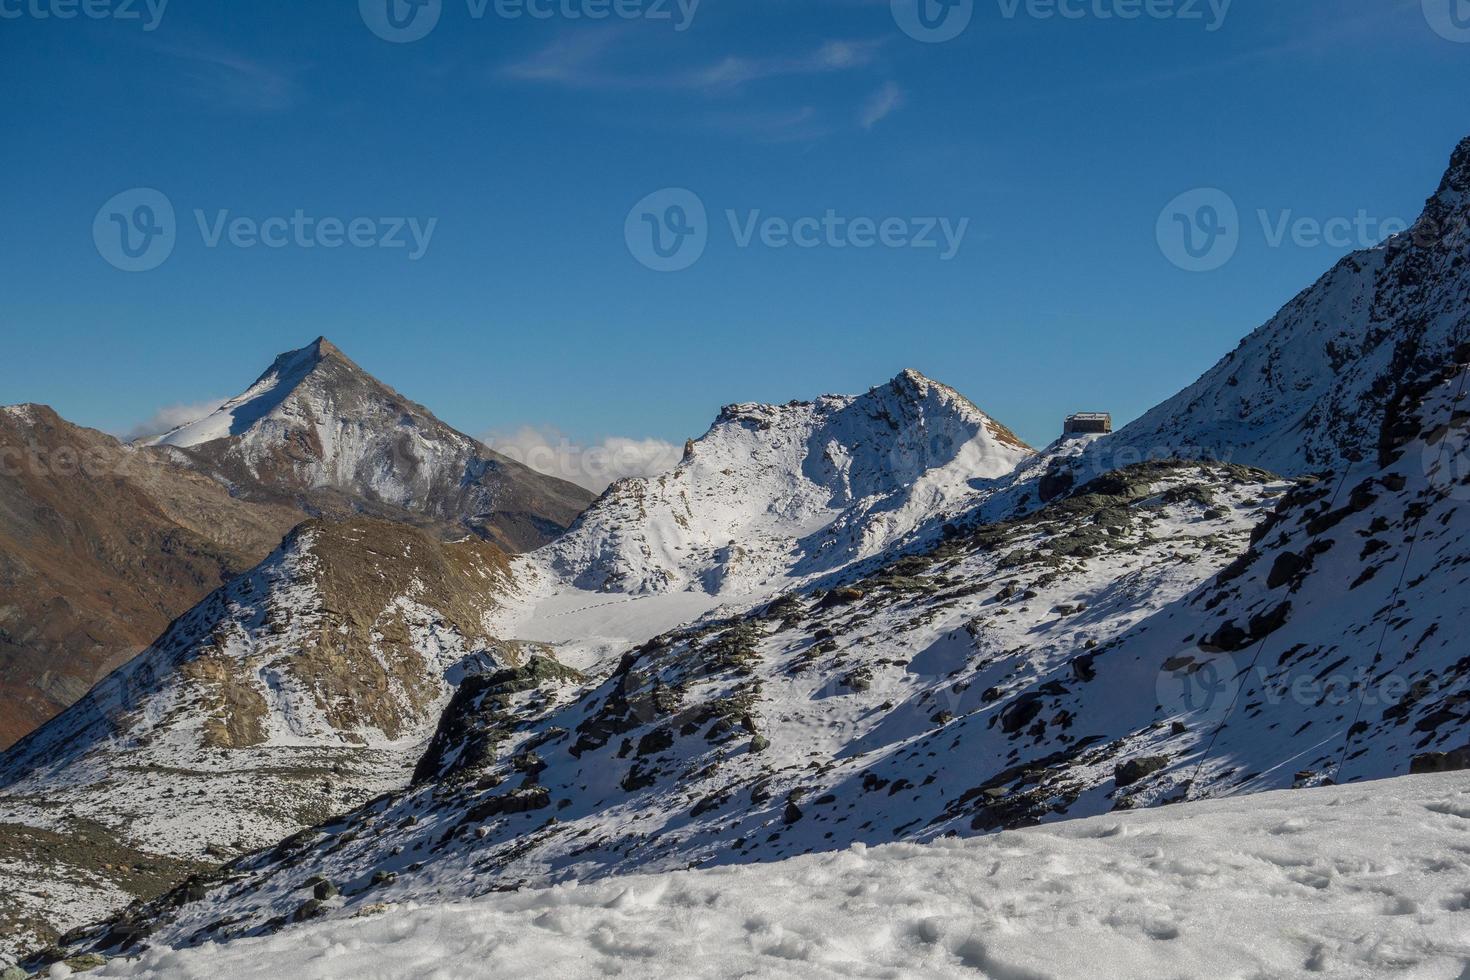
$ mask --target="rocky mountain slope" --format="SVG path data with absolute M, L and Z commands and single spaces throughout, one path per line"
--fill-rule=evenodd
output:
M 450 428 L 368 375 L 323 339 L 281 356 L 246 393 L 210 415 L 142 445 L 126 446 L 109 436 L 69 424 L 44 406 L 10 406 L 0 413 L 0 747 L 7 746 L 71 703 L 107 672 L 137 654 L 168 625 L 230 576 L 244 572 L 265 557 L 291 527 L 310 516 L 348 518 L 361 514 L 428 527 L 451 539 L 470 531 L 512 552 L 536 547 L 563 531 L 592 497 L 579 487 L 526 469 Z
M 1072 721 L 1083 702 L 1130 695 L 1089 667 L 1095 651 L 1186 594 L 1246 548 L 1251 528 L 1288 486 L 1261 472 L 1216 465 L 1169 464 L 1141 468 L 1084 490 L 1022 523 L 955 530 L 945 544 L 826 592 L 789 595 L 745 617 L 671 632 L 625 655 L 610 677 L 582 690 L 554 675 L 547 690 L 520 676 L 483 678 L 462 686 L 417 768 L 416 786 L 320 826 L 275 850 L 235 862 L 206 897 L 174 895 L 128 913 L 126 929 L 149 931 L 158 942 L 189 943 L 273 931 L 300 917 L 353 915 L 377 903 L 483 893 L 538 882 L 771 859 L 862 843 L 927 839 L 1037 819 L 1024 789 L 1039 764 L 1075 771 L 1079 790 L 1041 813 L 1090 813 L 1114 805 L 1113 771 L 1136 755 L 1138 733 L 1159 721 L 1151 683 L 1136 716 L 1102 730 Z
M 103 433 L 71 425 L 42 405 L 0 408 L 0 747 L 6 747 L 85 693 L 95 681 L 142 650 L 176 617 L 230 577 L 259 562 L 303 516 L 292 508 L 234 500 L 223 486 L 152 452 L 133 450 Z
M 672 632 L 626 654 L 612 675 L 592 688 L 542 694 L 512 675 L 462 686 L 416 770 L 416 785 L 230 867 L 220 886 L 202 895 L 172 894 L 82 938 L 116 954 L 139 932 L 174 945 L 274 932 L 295 921 L 572 879 L 770 860 L 893 840 L 918 842 L 1206 797 L 1460 768 L 1470 764 L 1470 667 L 1454 628 L 1470 619 L 1470 482 L 1463 463 L 1470 440 L 1470 345 L 1438 370 L 1403 382 L 1389 403 L 1374 459 L 1331 479 L 1284 483 L 1260 471 L 1219 463 L 1156 462 L 1109 474 L 1011 523 L 955 521 L 940 545 L 826 591 L 788 595 L 747 616 Z
M 274 502 L 288 502 L 316 515 L 362 514 L 412 523 L 446 525 L 461 534 L 467 529 L 514 553 L 543 545 L 566 529 L 593 497 L 572 483 L 546 476 L 502 456 L 453 429 L 362 370 L 323 337 L 304 348 L 282 354 L 250 388 L 209 415 L 147 441 L 230 487 L 235 495 Z
M 540 579 L 520 617 L 492 612 L 485 631 L 597 615 L 649 628 L 691 595 L 700 614 L 578 674 L 543 654 L 468 677 L 448 700 L 407 785 L 65 939 L 61 951 L 133 955 L 143 945 L 190 946 L 273 933 L 308 919 L 346 920 L 394 905 L 456 900 L 548 883 L 776 860 L 863 844 L 916 843 L 1232 794 L 1433 772 L 1470 766 L 1470 661 L 1459 647 L 1470 581 L 1470 347 L 1466 257 L 1449 236 L 1418 236 L 1347 260 L 1174 403 L 1178 423 L 1154 413 L 1115 436 L 1062 442 L 1037 457 L 953 392 L 910 372 L 861 398 L 728 409 L 673 475 L 614 486 L 563 539 L 512 566 Z M 1466 142 L 1417 230 L 1464 215 L 1470 142 Z M 1294 474 L 1287 479 L 1213 455 L 1273 462 Z M 1320 889 L 1325 872 L 1309 867 L 1295 883 Z M 1139 463 L 1146 443 L 1175 459 Z
M 522 662 L 520 651 L 494 641 L 484 623 L 507 584 L 507 558 L 493 546 L 473 537 L 451 544 L 408 526 L 360 518 L 346 523 L 311 521 L 299 526 L 263 564 L 219 589 L 175 623 L 145 652 L 104 679 L 76 704 L 0 756 L 0 921 L 6 928 L 0 948 L 34 944 L 225 857 L 264 846 L 406 782 L 453 689 L 467 673 Z
M 1289 474 L 1317 473 L 1372 454 L 1387 405 L 1403 376 L 1445 361 L 1464 338 L 1470 306 L 1470 141 L 1468 137 L 1455 151 L 1440 186 L 1413 227 L 1374 248 L 1349 255 L 1195 383 L 1100 445 L 1109 457 L 1188 447 L 1200 453 Z

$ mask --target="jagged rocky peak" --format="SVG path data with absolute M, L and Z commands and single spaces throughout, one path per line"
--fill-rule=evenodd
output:
M 1449 167 L 1445 174 L 1438 191 L 1439 196 L 1470 193 L 1470 135 L 1461 141 L 1452 155 Z
M 537 547 L 564 531 L 593 497 L 575 484 L 542 474 L 495 453 L 475 439 L 457 431 L 363 370 L 325 337 L 282 355 L 243 393 L 209 414 L 149 441 L 209 473 L 246 497 L 289 500 L 314 514 L 364 513 L 413 523 L 446 525 L 450 534 L 473 531 L 514 552 Z
M 780 461 L 825 483 L 848 481 L 840 491 L 851 500 L 913 479 L 929 470 L 954 463 L 972 441 L 974 452 L 968 463 L 975 478 L 995 478 L 1011 471 L 1019 460 L 1032 452 L 1029 446 L 955 390 L 908 368 L 886 384 L 872 388 L 862 396 L 824 395 L 813 401 L 794 401 L 781 405 L 744 403 L 726 406 L 707 435 L 692 442 L 682 468 L 710 454 L 722 454 L 729 443 L 759 442 L 772 431 L 799 432 L 806 438 Z M 837 472 L 824 476 L 812 470 L 802 452 L 819 449 Z

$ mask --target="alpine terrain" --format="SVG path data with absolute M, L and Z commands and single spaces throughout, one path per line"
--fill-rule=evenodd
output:
M 249 390 L 207 417 L 132 446 L 95 431 L 72 425 L 42 405 L 9 406 L 0 412 L 0 744 L 7 746 L 77 699 L 109 671 L 135 656 L 169 624 L 219 585 L 261 561 L 293 526 L 309 517 L 371 516 L 421 526 L 450 539 L 472 533 L 511 552 L 537 547 L 561 533 L 592 498 L 575 485 L 531 471 L 451 429 L 364 372 L 322 338 L 304 349 L 281 355 Z
M 352 365 L 323 342 L 282 358 L 245 397 L 158 440 L 159 449 L 250 499 L 371 515 L 305 524 L 257 569 L 223 587 L 62 715 L 0 757 L 0 853 L 11 898 L 12 949 L 33 971 L 58 962 L 190 975 L 286 964 L 328 977 L 384 969 L 602 973 L 768 973 L 1041 976 L 1100 969 L 1285 975 L 1403 969 L 1449 978 L 1464 967 L 1465 778 L 1444 772 L 1470 768 L 1470 660 L 1458 639 L 1470 617 L 1470 140 L 1464 141 L 1415 228 L 1340 263 L 1191 387 L 1115 434 L 1066 437 L 1035 452 L 960 394 L 911 370 L 860 396 L 726 408 L 670 474 L 615 484 L 553 540 L 516 557 L 519 497 L 429 492 L 411 474 L 483 472 L 420 410 L 355 382 Z M 150 868 L 146 887 L 99 875 L 64 842 L 95 839 L 129 869 Z M 394 417 L 391 440 L 318 420 Z M 1100 936 L 1127 952 L 1126 962 L 1083 960 Z M 413 506 L 424 528 L 373 522 Z

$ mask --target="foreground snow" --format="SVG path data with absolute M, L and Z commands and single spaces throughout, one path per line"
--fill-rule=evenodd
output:
M 394 906 L 364 917 L 299 927 L 268 938 L 180 951 L 153 951 L 136 960 L 111 962 L 98 976 L 259 977 L 677 976 L 940 977 L 1204 976 L 1397 975 L 1452 980 L 1470 972 L 1470 773 L 1399 778 L 1356 786 L 1282 792 L 1068 822 L 960 842 L 853 849 L 768 864 L 630 877 L 490 896 L 473 902 L 434 907 Z

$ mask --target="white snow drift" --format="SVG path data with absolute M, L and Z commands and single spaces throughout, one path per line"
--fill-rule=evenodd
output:
M 111 961 L 97 976 L 373 978 L 530 976 L 803 977 L 1191 977 L 1398 976 L 1452 980 L 1470 971 L 1470 774 L 1402 778 L 1361 786 L 1269 793 L 1242 799 L 1100 817 L 965 841 L 862 847 L 768 864 L 622 878 L 496 895 L 469 903 L 381 908 L 373 914 L 286 931 L 273 937 L 177 951 L 155 950 L 134 961 Z

